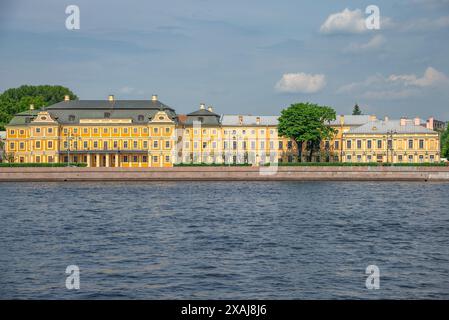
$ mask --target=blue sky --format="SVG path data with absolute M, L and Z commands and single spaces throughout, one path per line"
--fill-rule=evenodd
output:
M 334 107 L 339 114 L 350 112 L 356 101 L 365 113 L 394 117 L 434 117 L 449 121 L 449 0 L 345 1 L 252 0 L 228 1 L 200 0 L 128 1 L 58 0 L 1 0 L 0 8 L 0 91 L 25 84 L 59 84 L 69 87 L 82 99 L 105 99 L 109 93 L 119 99 L 150 99 L 152 94 L 158 94 L 161 100 L 182 114 L 197 109 L 201 102 L 212 105 L 217 113 L 234 113 L 276 115 L 283 108 L 295 102 L 309 101 Z M 368 30 L 360 26 L 366 17 L 365 8 L 372 3 L 380 8 L 381 21 L 380 30 Z M 67 30 L 65 7 L 73 4 L 80 8 L 80 30 Z

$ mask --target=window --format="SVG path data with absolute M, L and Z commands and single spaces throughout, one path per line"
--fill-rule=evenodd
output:
M 98 134 L 98 128 L 94 128 L 93 130 L 94 134 Z
M 40 156 L 36 156 L 36 163 L 40 163 L 41 161 L 41 160 Z
M 54 160 L 53 156 L 48 156 L 48 161 L 49 163 L 53 163 L 54 161 Z
M 352 145 L 352 141 L 351 140 L 347 140 L 347 149 L 351 149 Z
M 265 132 L 266 131 L 262 130 L 261 129 L 260 134 L 264 135 L 262 134 L 265 134 Z
M 134 163 L 138 162 L 138 156 L 133 156 L 133 162 L 136 162 Z
M 35 131 L 37 133 L 41 133 L 41 128 L 36 128 Z
M 153 156 L 153 163 L 157 163 L 158 161 L 158 156 Z
M 10 130 L 10 135 L 15 135 L 15 130 Z
M 146 149 L 148 148 L 148 141 L 143 141 L 143 148 Z
M 41 145 L 40 141 L 36 141 L 35 143 L 35 147 L 38 149 L 42 148 L 41 147 Z
M 84 149 L 87 149 L 88 147 L 88 142 L 86 141 L 84 141 L 83 145 Z
M 265 143 L 266 142 L 262 141 L 260 143 L 260 148 L 263 149 L 265 148 Z
M 47 143 L 47 147 L 48 149 L 52 149 L 53 147 L 53 142 L 52 141 L 48 141 Z
M 69 122 L 74 122 L 75 120 L 75 115 L 69 115 L 69 120 L 68 118 Z
M 378 149 L 382 149 L 382 140 L 378 140 L 377 143 L 377 147 Z
M 193 146 L 195 150 L 196 149 L 198 148 L 198 143 L 196 142 L 195 141 Z
M 292 149 L 292 141 L 288 141 L 287 143 L 287 147 L 288 149 Z
M 357 155 L 357 162 L 361 162 L 362 158 L 361 155 Z
M 165 156 L 165 162 L 168 163 L 170 162 L 170 156 L 166 155 L 168 156 Z
M 435 159 L 435 156 L 434 155 L 430 155 L 430 162 L 433 163 Z
M 216 135 L 217 132 L 215 128 L 213 131 L 214 136 L 215 135 Z M 244 131 L 245 131 L 245 130 L 244 129 Z
M 138 148 L 138 142 L 137 141 L 133 141 L 133 148 L 136 149 Z
M 98 148 L 98 142 L 96 141 L 94 141 L 93 146 L 95 149 Z
M 403 161 L 403 156 L 401 155 L 398 156 L 398 161 L 401 162 Z
M 153 143 L 153 148 L 158 148 L 158 140 L 154 140 Z
M 350 161 L 352 157 L 350 156 L 352 155 L 347 155 L 347 160 Z
M 144 116 L 142 115 L 138 115 L 138 121 L 144 121 Z
M 127 164 L 128 160 L 128 156 L 124 155 L 126 156 L 123 156 L 123 162 L 126 162 Z
M 134 134 L 138 134 L 138 128 L 133 128 L 133 132 Z
M 66 149 L 68 148 L 68 142 L 66 141 L 64 141 L 63 145 L 65 150 Z
M 165 128 L 165 133 L 168 134 L 170 133 L 170 128 L 168 127 Z
M 103 131 L 104 134 L 107 134 L 108 132 L 108 128 L 104 128 Z
M 337 141 L 339 140 L 335 141 L 335 149 L 339 149 L 339 141 Z
M 369 155 L 367 157 L 368 162 L 371 162 L 372 161 L 372 157 L 373 156 Z
M 83 133 L 86 134 L 88 133 L 88 128 L 83 128 Z
M 279 149 L 283 149 L 283 142 L 281 141 L 279 141 Z
M 109 142 L 105 141 L 103 143 L 103 148 L 104 150 L 108 150 L 108 143 Z
M 24 149 L 24 142 L 20 142 L 19 145 L 19 149 L 22 150 Z
M 113 133 L 116 134 L 118 133 L 118 128 L 113 128 Z
M 216 143 L 214 140 L 212 143 L 212 148 L 215 149 L 216 149 L 217 144 Z M 245 146 L 245 148 L 246 148 L 246 147 Z
M 24 135 L 24 130 L 20 130 L 19 133 L 20 135 Z
M 237 148 L 237 142 L 235 141 L 233 141 L 232 146 L 233 150 L 236 150 Z
M 113 148 L 116 149 L 118 148 L 118 141 L 115 140 L 113 143 Z
M 128 128 L 123 128 L 123 132 L 124 134 L 128 134 Z
M 202 148 L 205 149 L 207 148 L 207 142 L 203 142 L 202 144 Z
M 255 148 L 255 141 L 251 141 L 251 149 L 254 150 Z
M 166 149 L 170 148 L 170 141 L 166 141 L 165 144 L 165 148 L 168 148 Z
M 424 141 L 425 140 L 421 139 L 419 141 L 419 149 L 424 149 Z
M 64 128 L 63 131 L 64 134 L 67 134 L 68 133 L 68 129 L 66 128 Z
M 412 163 L 413 161 L 413 155 L 409 155 L 408 158 L 409 163 Z
M 413 140 L 410 139 L 408 142 L 408 147 L 409 149 L 413 149 Z
M 110 119 L 111 114 L 109 112 L 105 112 L 104 114 L 104 118 L 108 119 L 109 117 Z
M 158 134 L 158 128 L 153 128 L 153 132 L 154 134 Z
M 372 141 L 371 140 L 367 140 L 367 149 L 371 149 L 372 147 Z
M 51 134 L 53 133 L 53 128 L 48 128 L 47 131 L 50 135 Z
M 419 155 L 419 161 L 421 164 L 424 160 L 424 156 L 423 155 Z
M 142 156 L 142 162 L 146 163 L 148 159 L 146 155 Z
M 124 141 L 123 144 L 123 146 L 126 150 L 128 147 L 128 141 Z

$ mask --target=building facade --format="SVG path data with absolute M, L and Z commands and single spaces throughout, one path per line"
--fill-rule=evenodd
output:
M 263 165 L 268 163 L 299 162 L 297 144 L 289 138 L 278 136 L 278 116 L 265 116 L 218 114 L 201 103 L 199 109 L 186 115 L 177 115 L 175 110 L 160 102 L 155 94 L 151 100 L 116 100 L 110 95 L 107 100 L 70 100 L 67 95 L 63 101 L 38 111 L 31 105 L 30 110 L 17 114 L 6 128 L 5 153 L 10 161 L 26 163 L 85 163 L 90 167 L 170 167 L 177 163 L 237 164 Z M 327 125 L 335 129 L 334 137 L 321 143 L 320 152 L 313 155 L 312 161 L 337 162 L 363 162 L 414 163 L 439 161 L 439 134 L 432 129 L 432 118 L 423 123 L 420 119 L 380 120 L 371 115 L 341 115 Z M 307 145 L 303 144 L 303 153 L 307 152 Z

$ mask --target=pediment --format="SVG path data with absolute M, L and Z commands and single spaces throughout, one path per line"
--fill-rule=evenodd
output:
M 168 122 L 173 123 L 174 121 L 168 116 L 166 112 L 162 111 L 158 111 L 151 120 L 150 123 L 166 123 Z
M 42 111 L 38 113 L 36 117 L 31 123 L 56 123 L 56 122 L 52 117 L 47 111 Z

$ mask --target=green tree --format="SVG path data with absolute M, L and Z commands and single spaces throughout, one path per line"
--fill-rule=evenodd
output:
M 447 128 L 444 132 L 441 137 L 441 144 L 440 142 L 441 148 L 441 156 L 445 158 L 449 158 L 449 124 Z
M 319 150 L 321 141 L 326 139 L 330 139 L 335 133 L 334 129 L 327 125 L 328 122 L 336 119 L 336 112 L 332 108 L 325 106 L 320 106 L 316 104 L 308 103 L 298 103 L 292 105 L 286 109 L 282 110 L 279 119 L 278 129 L 279 135 L 291 138 L 295 141 L 298 147 L 298 155 L 299 161 L 302 161 L 302 149 L 305 142 L 309 153 L 309 160 L 310 162 L 314 151 Z
M 30 104 L 34 104 L 36 109 L 38 109 L 62 101 L 65 95 L 69 95 L 72 100 L 78 98 L 72 91 L 65 87 L 61 86 L 42 85 L 36 86 L 24 85 L 17 88 L 12 88 L 5 91 L 0 95 L 0 130 L 4 130 L 4 126 L 8 123 L 16 113 L 22 112 L 28 110 Z
M 352 115 L 362 115 L 362 112 L 361 112 L 360 108 L 357 103 L 356 103 L 353 109 Z

